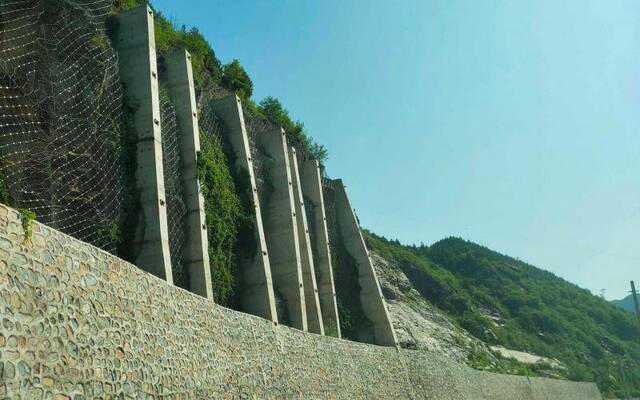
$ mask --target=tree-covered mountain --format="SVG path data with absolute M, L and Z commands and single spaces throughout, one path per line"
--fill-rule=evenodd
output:
M 451 321 L 488 345 L 498 346 L 559 360 L 565 368 L 555 372 L 567 379 L 585 381 L 595 381 L 606 396 L 640 396 L 640 325 L 633 315 L 553 274 L 471 242 L 456 238 L 447 238 L 429 246 L 408 246 L 367 232 L 366 236 L 369 247 L 377 255 L 389 260 L 408 277 L 416 291 Z M 518 369 L 519 373 L 535 375 L 539 372 L 534 368 Z
M 622 309 L 631 313 L 634 313 L 634 304 L 633 299 L 631 294 L 628 295 L 628 296 L 624 298 L 619 300 L 614 300 L 610 302 L 619 308 Z

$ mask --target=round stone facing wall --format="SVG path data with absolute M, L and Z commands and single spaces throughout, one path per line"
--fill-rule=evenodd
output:
M 34 222 L 32 238 L 26 238 L 20 217 L 16 211 L 0 205 L 0 386 L 0 398 L 13 399 L 253 399 L 423 399 L 601 399 L 596 385 L 486 374 L 424 353 L 361 344 L 302 332 L 218 306 L 207 300 L 175 287 L 105 252 Z

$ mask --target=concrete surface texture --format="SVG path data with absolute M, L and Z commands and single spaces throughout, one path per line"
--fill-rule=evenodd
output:
M 176 118 L 180 133 L 181 175 L 184 190 L 183 197 L 187 211 L 185 226 L 185 243 L 183 259 L 190 277 L 189 290 L 209 299 L 213 299 L 205 210 L 203 197 L 198 179 L 197 154 L 200 148 L 197 108 L 190 54 L 184 50 L 177 50 L 166 57 L 166 72 L 164 76 L 164 83 L 175 105 Z
M 306 209 L 311 211 L 312 217 L 308 224 L 313 232 L 311 243 L 319 298 L 325 333 L 340 338 L 341 332 L 338 314 L 329 241 L 326 213 L 323 194 L 320 166 L 317 160 L 313 159 L 299 159 L 299 174 Z
M 33 236 L 27 240 L 18 211 L 0 205 L 0 306 L 2 310 L 0 330 L 0 398 L 17 399 L 50 398 L 60 400 L 100 398 L 179 399 L 231 399 L 244 398 L 267 399 L 382 399 L 529 400 L 601 400 L 600 394 L 595 384 L 501 375 L 481 372 L 428 353 L 362 344 L 303 332 L 218 306 L 211 301 L 176 287 L 114 256 L 38 223 L 32 225 Z
M 397 341 L 375 271 L 360 229 L 358 221 L 352 207 L 342 180 L 338 179 L 333 181 L 336 194 L 336 209 L 338 225 L 345 250 L 355 259 L 358 270 L 358 278 L 361 289 L 360 295 L 363 311 L 367 318 L 373 323 L 375 343 L 380 345 L 391 346 L 397 346 Z
M 289 146 L 289 156 L 296 217 L 303 282 L 308 329 L 311 332 L 324 335 L 324 329 L 318 293 L 313 256 L 305 207 L 298 168 L 298 160 L 295 148 Z
M 282 128 L 278 128 L 271 131 L 263 132 L 257 135 L 257 143 L 270 159 L 268 182 L 270 190 L 267 198 L 262 198 L 263 206 L 262 213 L 265 235 L 269 256 L 274 290 L 283 298 L 288 320 L 283 322 L 279 314 L 279 321 L 304 331 L 308 330 L 306 310 L 297 224 L 287 143 L 286 136 Z
M 169 245 L 164 184 L 159 99 L 158 75 L 157 71 L 153 11 L 147 6 L 136 8 L 118 15 L 117 49 L 118 53 L 120 76 L 124 86 L 125 103 L 134 111 L 134 127 L 137 135 L 136 146 L 137 169 L 136 174 L 136 188 L 139 193 L 142 221 L 137 224 L 137 232 L 132 246 L 135 250 L 136 265 L 168 282 L 173 283 Z
M 252 197 L 256 219 L 254 229 L 256 248 L 247 250 L 238 256 L 238 267 L 242 274 L 242 285 L 241 302 L 243 311 L 259 316 L 277 323 L 277 317 L 269 257 L 265 238 L 260 205 L 250 153 L 246 129 L 240 100 L 236 95 L 232 95 L 212 102 L 209 106 L 212 107 L 217 117 L 221 119 L 225 127 L 223 131 L 236 158 L 234 167 L 236 174 L 248 176 L 252 191 Z

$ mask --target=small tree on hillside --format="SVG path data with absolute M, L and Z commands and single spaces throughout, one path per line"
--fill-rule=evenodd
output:
M 224 87 L 237 93 L 242 99 L 250 99 L 253 93 L 253 84 L 249 76 L 238 60 L 234 59 L 231 63 L 224 65 L 223 72 L 222 83 Z

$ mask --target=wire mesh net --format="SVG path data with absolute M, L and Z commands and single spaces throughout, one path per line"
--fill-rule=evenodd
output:
M 200 130 L 200 136 L 206 135 L 219 146 L 224 149 L 225 153 L 229 154 L 233 150 L 231 150 L 227 141 L 223 139 L 222 135 L 223 135 L 224 126 L 222 122 L 215 114 L 211 108 L 207 107 L 202 109 L 199 114 L 198 123 Z
M 308 229 L 308 233 L 311 245 L 313 251 L 311 252 L 314 263 L 314 270 L 316 277 L 320 277 L 322 273 L 319 269 L 318 251 L 317 250 L 319 247 L 317 240 L 317 236 L 316 231 L 317 230 L 316 213 L 317 211 L 315 206 L 311 200 L 307 196 L 303 196 L 303 200 L 305 204 L 304 208 L 307 220 Z
M 258 135 L 263 134 L 276 128 L 269 120 L 253 111 L 243 103 L 243 113 L 251 155 L 255 180 L 261 204 L 264 208 L 272 191 L 270 184 L 269 173 L 272 166 L 272 160 L 264 150 L 258 143 Z
M 114 253 L 119 243 L 119 226 L 122 216 L 126 179 L 123 160 L 122 123 L 122 95 L 119 77 L 117 56 L 106 34 L 105 22 L 111 8 L 111 0 L 44 1 L 36 0 L 0 1 L 0 169 L 6 194 L 3 200 L 13 206 L 34 210 L 38 220 L 73 236 Z
M 295 148 L 296 152 L 299 162 L 306 161 L 306 160 L 315 159 L 314 155 L 310 153 L 307 147 L 297 138 L 292 135 L 287 134 L 287 142 L 289 146 Z
M 207 82 L 195 88 L 196 91 L 197 107 L 200 112 L 204 112 L 209 109 L 209 105 L 211 101 L 221 99 L 228 96 L 233 95 L 233 92 L 226 89 L 213 82 Z
M 323 178 L 322 181 L 323 198 L 324 202 L 326 218 L 327 229 L 330 245 L 332 249 L 338 246 L 340 246 L 339 233 L 337 225 L 337 213 L 336 208 L 334 183 L 329 179 Z
M 183 196 L 184 192 L 182 177 L 182 164 L 179 144 L 180 134 L 176 119 L 175 107 L 167 93 L 161 91 L 160 102 L 161 127 L 162 131 L 163 169 L 167 219 L 170 253 L 174 285 L 184 288 L 188 288 L 189 282 L 188 272 L 184 265 L 184 249 L 186 240 L 185 227 L 187 211 Z

